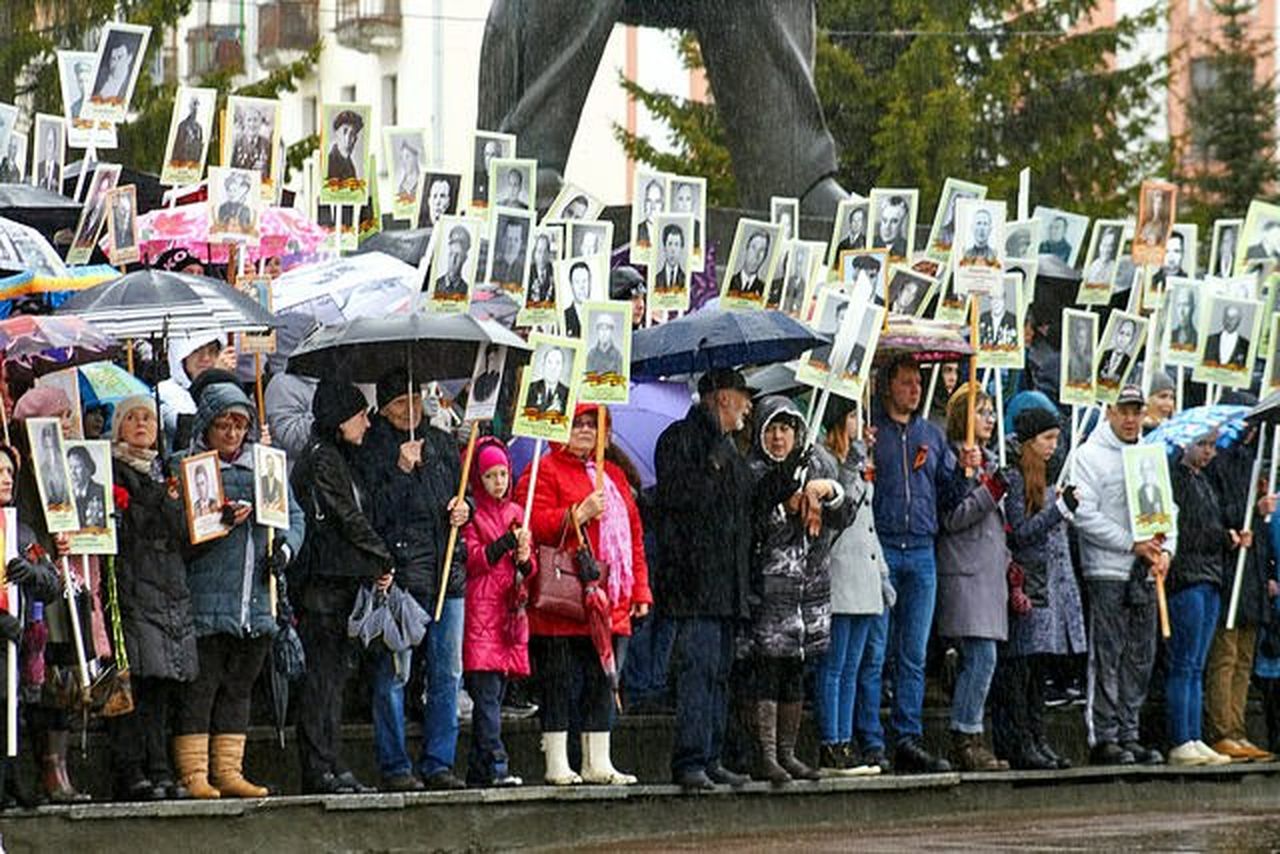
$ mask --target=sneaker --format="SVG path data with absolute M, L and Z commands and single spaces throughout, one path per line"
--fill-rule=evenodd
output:
M 1170 765 L 1180 767 L 1192 767 L 1205 765 L 1209 763 L 1208 758 L 1198 749 L 1196 741 L 1187 741 L 1169 750 L 1168 760 Z
M 918 739 L 910 739 L 897 745 L 895 752 L 895 764 L 901 771 L 909 773 L 943 773 L 952 771 L 951 764 L 946 760 L 935 756 L 927 751 Z
M 450 770 L 443 770 L 424 779 L 423 782 L 426 789 L 437 791 L 457 790 L 466 789 L 465 783 L 457 778 Z
M 538 704 L 528 701 L 515 700 L 510 702 L 504 702 L 501 708 L 501 716 L 503 720 L 519 720 L 526 719 L 534 715 L 538 712 L 539 708 Z
M 820 772 L 826 776 L 841 776 L 847 769 L 846 756 L 841 749 L 841 744 L 823 743 L 820 747 L 818 768 Z
M 1226 765 L 1232 762 L 1232 757 L 1217 752 L 1202 741 L 1197 740 L 1193 743 L 1206 760 L 1205 764 L 1216 766 Z
M 862 760 L 865 764 L 874 766 L 879 768 L 881 773 L 889 773 L 892 769 L 892 764 L 883 747 L 875 747 L 863 751 L 862 756 Z
M 1129 752 L 1133 755 L 1136 764 L 1145 765 L 1156 765 L 1163 764 L 1164 758 L 1160 752 L 1153 748 L 1149 748 L 1136 741 L 1126 741 L 1121 743 L 1121 748 Z
M 425 785 L 412 772 L 383 778 L 380 789 L 385 792 L 409 792 L 422 791 Z
M 1103 742 L 1094 746 L 1090 752 L 1090 763 L 1096 765 L 1135 765 L 1135 758 L 1132 753 L 1122 748 L 1116 742 Z
M 860 756 L 856 747 L 849 741 L 839 746 L 844 758 L 845 767 L 844 776 L 868 776 L 880 774 L 882 770 L 880 765 Z

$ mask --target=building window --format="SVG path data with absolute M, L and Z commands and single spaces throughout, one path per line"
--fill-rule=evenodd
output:
M 382 76 L 381 107 L 381 118 L 384 126 L 393 126 L 398 124 L 397 94 L 398 82 L 397 75 L 391 74 Z
M 356 86 L 354 85 L 345 85 L 340 88 L 340 101 L 346 103 L 354 103 L 356 99 Z
M 301 123 L 303 138 L 309 137 L 317 133 L 317 124 L 318 104 L 316 96 L 308 96 L 303 99 Z

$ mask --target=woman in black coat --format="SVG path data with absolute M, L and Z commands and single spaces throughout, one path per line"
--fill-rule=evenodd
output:
M 112 425 L 113 470 L 118 512 L 118 549 L 115 561 L 116 590 L 134 703 L 133 713 L 107 719 L 116 798 L 135 800 L 188 797 L 185 787 L 175 783 L 169 759 L 169 718 L 179 684 L 193 680 L 197 672 L 197 649 L 186 568 L 181 552 L 187 538 L 185 511 L 176 491 L 166 486 L 155 448 L 158 425 L 154 400 L 145 394 L 125 399 L 117 406 Z

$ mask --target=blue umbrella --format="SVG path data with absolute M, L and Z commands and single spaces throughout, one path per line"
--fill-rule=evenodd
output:
M 1165 443 L 1170 451 L 1183 449 L 1215 430 L 1219 431 L 1217 446 L 1225 448 L 1239 440 L 1245 429 L 1245 417 L 1250 411 L 1250 406 L 1218 404 L 1197 406 L 1176 414 L 1164 422 L 1141 440 L 1145 444 Z
M 709 370 L 788 361 L 817 346 L 830 343 L 829 338 L 781 312 L 770 310 L 740 310 L 705 308 L 664 324 L 636 331 L 632 347 L 632 377 L 651 378 L 699 373 Z

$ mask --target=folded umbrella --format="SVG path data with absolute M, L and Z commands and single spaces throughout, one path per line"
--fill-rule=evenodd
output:
M 599 658 L 602 668 L 615 695 L 618 689 L 618 673 L 614 656 L 611 607 L 607 594 L 597 583 L 588 583 L 584 589 L 584 609 L 586 613 L 589 632 L 593 646 Z

